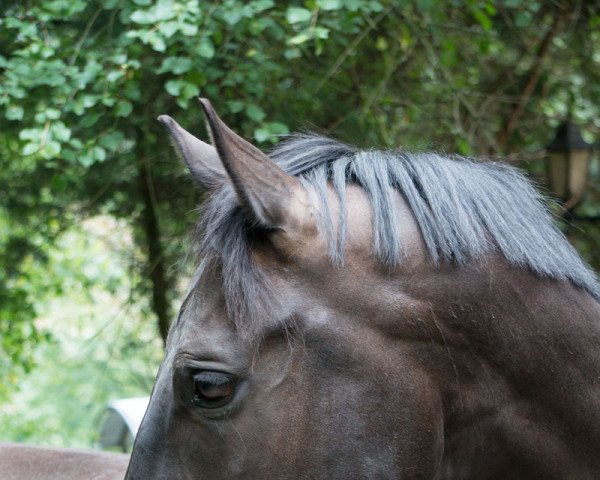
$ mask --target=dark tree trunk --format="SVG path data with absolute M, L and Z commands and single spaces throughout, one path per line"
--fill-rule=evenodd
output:
M 147 273 L 150 277 L 152 294 L 151 306 L 157 318 L 159 332 L 164 343 L 166 339 L 169 327 L 169 312 L 170 308 L 167 294 L 170 286 L 165 271 L 164 252 L 161 242 L 156 199 L 154 193 L 154 187 L 151 172 L 147 162 L 147 158 L 141 158 L 139 174 L 139 186 L 143 207 L 141 217 L 141 226 L 146 240 L 147 266 Z

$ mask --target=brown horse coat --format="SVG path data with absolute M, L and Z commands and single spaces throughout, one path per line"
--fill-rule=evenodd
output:
M 112 453 L 15 444 L 4 443 L 0 445 L 0 480 L 121 480 L 124 476 L 129 459 L 129 455 Z

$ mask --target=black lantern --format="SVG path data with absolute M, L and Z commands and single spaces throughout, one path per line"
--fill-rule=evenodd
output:
M 572 209 L 582 198 L 588 185 L 588 170 L 593 147 L 583 139 L 579 130 L 569 119 L 561 124 L 558 128 L 554 139 L 546 148 L 549 159 L 547 173 L 549 187 L 555 197 L 562 200 L 567 209 Z

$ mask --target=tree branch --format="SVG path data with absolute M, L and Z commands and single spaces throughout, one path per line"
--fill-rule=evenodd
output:
M 542 39 L 536 50 L 535 58 L 531 67 L 525 78 L 523 90 L 514 104 L 506 121 L 497 136 L 496 143 L 500 151 L 504 150 L 508 141 L 515 129 L 518 121 L 523 113 L 535 88 L 538 84 L 545 60 L 548 54 L 553 39 L 558 33 L 563 25 L 571 15 L 572 11 L 568 10 L 564 10 L 556 15 L 550 27 Z

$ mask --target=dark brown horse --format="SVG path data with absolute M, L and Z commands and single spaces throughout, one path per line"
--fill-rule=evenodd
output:
M 187 133 L 169 117 L 160 117 L 198 183 L 210 193 L 199 228 L 199 267 L 169 336 L 166 354 L 136 442 L 126 478 L 130 480 L 179 479 L 600 479 L 600 291 L 596 278 L 554 226 L 537 193 L 517 171 L 506 166 L 404 152 L 359 151 L 326 138 L 307 136 L 294 137 L 267 156 L 231 131 L 206 100 L 202 101 L 214 148 Z

